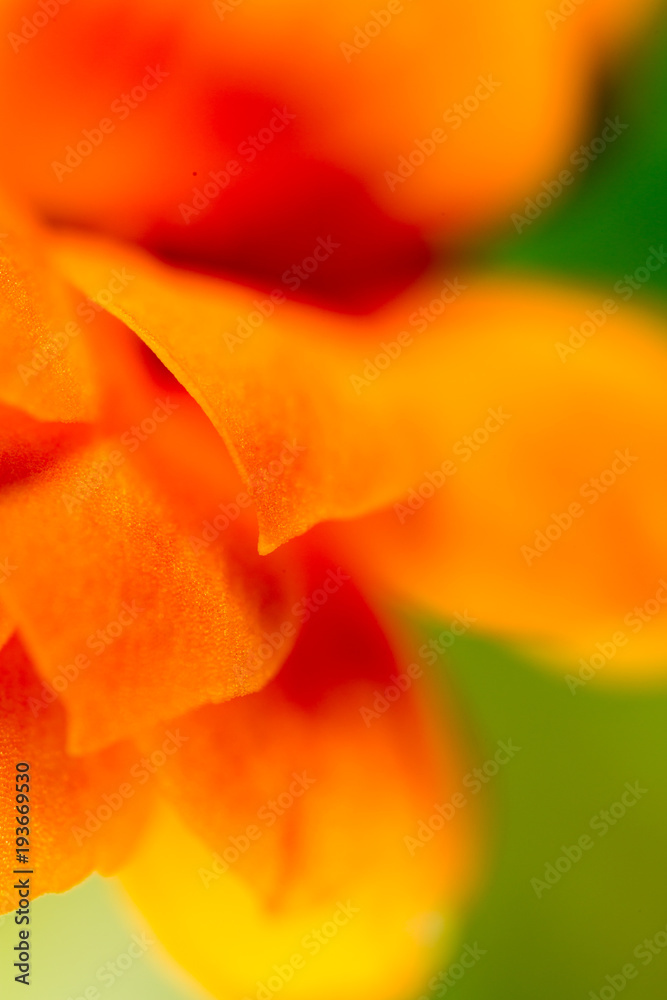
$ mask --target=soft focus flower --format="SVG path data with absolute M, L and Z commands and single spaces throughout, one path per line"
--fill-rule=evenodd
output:
M 460 5 L 407 0 L 386 25 L 364 28 L 373 18 L 364 0 L 317 6 L 310 0 L 247 0 L 234 4 L 99 0 L 63 5 L 46 27 L 30 27 L 32 4 L 14 0 L 3 5 L 2 35 L 16 36 L 0 64 L 1 91 L 14 96 L 0 109 L 0 128 L 9 145 L 0 171 L 16 196 L 20 191 L 51 220 L 91 227 L 139 241 L 161 255 L 271 283 L 312 253 L 318 238 L 331 235 L 341 247 L 298 291 L 337 308 L 369 308 L 403 288 L 429 263 L 434 242 L 449 248 L 468 228 L 505 214 L 558 170 L 590 116 L 589 96 L 612 63 L 619 45 L 652 6 L 650 1 L 590 0 L 556 31 L 538 0 Z
M 16 405 L 2 412 L 5 449 L 1 539 L 8 566 L 2 594 L 9 627 L 18 631 L 4 646 L 5 780 L 11 782 L 15 759 L 29 759 L 40 778 L 33 799 L 33 847 L 40 860 L 34 882 L 40 892 L 66 888 L 94 868 L 114 872 L 134 846 L 148 813 L 158 846 L 145 848 L 156 861 L 169 851 L 168 902 L 151 890 L 145 907 L 177 954 L 212 990 L 243 989 L 291 952 L 310 927 L 330 922 L 340 902 L 353 907 L 354 920 L 331 952 L 294 986 L 307 992 L 324 977 L 329 993 L 408 989 L 421 973 L 434 942 L 405 926 L 456 904 L 470 884 L 474 843 L 468 814 L 446 831 L 440 853 L 410 855 L 404 842 L 438 801 L 446 802 L 460 785 L 463 758 L 417 662 L 411 669 L 406 637 L 385 633 L 350 575 L 316 539 L 295 540 L 272 554 L 258 556 L 255 506 L 261 497 L 281 517 L 271 494 L 274 487 L 289 502 L 291 469 L 304 478 L 312 444 L 288 429 L 269 459 L 272 439 L 260 443 L 266 453 L 243 483 L 222 440 L 192 397 L 171 381 L 125 326 L 109 318 L 76 334 L 92 384 L 70 379 L 66 355 L 54 339 L 77 315 L 74 296 L 55 270 L 23 269 L 19 237 L 7 240 L 6 328 L 19 343 L 27 325 L 45 331 L 24 388 L 41 385 L 31 401 L 42 410 L 39 421 Z M 179 885 L 211 909 L 213 939 L 224 932 L 236 960 L 221 966 L 207 936 L 191 939 L 180 926 Z M 152 882 L 151 867 L 139 861 L 127 879 L 139 900 Z M 68 299 L 71 305 L 48 331 L 41 309 Z M 215 892 L 205 892 L 229 852 L 238 855 Z M 150 801 L 142 778 L 155 769 L 159 802 Z M 258 695 L 214 705 L 264 685 L 283 664 L 276 679 Z M 95 400 L 96 419 L 86 421 L 84 397 Z M 382 700 L 386 689 L 401 696 L 395 705 Z M 264 832 L 260 844 L 249 841 L 249 829 Z M 127 805 L 113 805 L 129 782 Z M 3 875 L 11 872 L 12 857 L 5 854 Z
M 16 95 L 0 112 L 9 151 L 3 163 L 2 253 L 1 486 L 0 490 L 2 781 L 12 783 L 14 761 L 28 758 L 38 776 L 32 830 L 38 892 L 65 890 L 92 871 L 117 872 L 176 957 L 218 996 L 247 991 L 285 964 L 312 928 L 334 927 L 318 960 L 293 971 L 286 997 L 401 997 L 427 975 L 443 911 L 451 924 L 475 883 L 480 850 L 472 808 L 444 824 L 436 849 L 405 848 L 426 817 L 455 794 L 467 762 L 459 728 L 421 664 L 432 659 L 390 612 L 395 601 L 527 644 L 560 664 L 583 654 L 660 585 L 665 553 L 665 354 L 658 320 L 631 307 L 608 314 L 604 335 L 572 348 L 572 334 L 600 304 L 585 293 L 516 281 L 481 279 L 453 257 L 459 239 L 504 213 L 557 168 L 585 119 L 595 75 L 642 12 L 636 4 L 589 2 L 572 22 L 555 32 L 537 3 L 461 10 L 416 2 L 374 19 L 356 2 L 325 11 L 303 3 L 130 4 L 91 0 L 36 21 L 23 2 L 2 9 L 13 53 L 0 60 L 0 81 Z M 611 662 L 608 675 L 656 671 L 665 625 L 658 622 Z M 2 876 L 12 870 L 13 830 L 3 828 Z

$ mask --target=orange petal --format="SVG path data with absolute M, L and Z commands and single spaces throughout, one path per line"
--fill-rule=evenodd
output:
M 171 951 L 216 996 L 249 995 L 297 952 L 305 957 L 285 991 L 289 997 L 360 997 L 410 994 L 434 959 L 433 939 L 444 926 L 441 910 L 447 914 L 447 933 L 451 934 L 452 913 L 469 887 L 473 849 L 471 805 L 440 825 L 436 842 L 417 841 L 419 825 L 461 788 L 462 759 L 433 686 L 419 665 L 399 664 L 373 616 L 341 569 L 322 566 L 314 575 L 329 580 L 333 594 L 323 604 L 314 590 L 314 610 L 282 672 L 261 692 L 225 705 L 204 707 L 177 721 L 176 734 L 183 745 L 159 770 L 159 781 L 181 819 L 166 809 L 122 880 Z M 201 919 L 196 930 L 186 914 L 194 905 Z M 325 949 L 316 944 L 318 933 L 334 938 Z
M 416 311 L 433 301 L 447 314 L 444 301 L 456 296 L 457 281 L 418 286 L 382 310 L 367 317 L 346 317 L 260 296 L 239 286 L 207 279 L 168 267 L 130 248 L 71 235 L 58 240 L 55 257 L 69 278 L 92 299 L 109 269 L 127 268 L 134 278 L 108 305 L 108 309 L 135 330 L 201 406 L 225 440 L 247 484 L 265 480 L 265 490 L 254 493 L 260 527 L 260 551 L 265 553 L 324 519 L 362 515 L 400 496 L 438 455 L 441 441 L 440 398 L 442 391 L 439 363 L 445 321 L 431 314 L 431 331 Z M 368 360 L 378 356 L 391 367 L 385 375 Z M 428 342 L 432 352 L 426 358 L 417 343 Z M 393 364 L 386 351 L 401 359 Z
M 37 419 L 69 421 L 93 419 L 97 411 L 98 395 L 96 371 L 76 308 L 80 298 L 49 265 L 42 243 L 42 232 L 16 213 L 3 207 L 0 216 L 0 240 L 0 348 L 2 355 L 0 370 L 0 402 L 19 408 Z
M 593 655 L 607 634 L 630 627 L 623 618 L 656 595 L 665 562 L 660 510 L 664 491 L 661 435 L 666 423 L 660 383 L 666 368 L 662 324 L 624 304 L 627 289 L 610 300 L 531 285 L 482 283 L 472 278 L 418 286 L 379 313 L 356 321 L 283 303 L 246 339 L 236 335 L 239 322 L 258 310 L 251 294 L 127 256 L 138 281 L 111 306 L 147 341 L 203 407 L 225 437 L 246 478 L 267 467 L 287 439 L 305 449 L 257 499 L 261 551 L 265 552 L 321 520 L 356 517 L 405 498 L 449 458 L 461 471 L 411 523 L 401 525 L 394 511 L 377 519 L 377 529 L 345 527 L 360 572 L 442 615 L 467 608 L 483 628 L 504 631 L 563 652 Z M 521 552 L 557 513 L 582 499 L 589 516 L 547 557 L 527 563 Z M 604 502 L 593 506 L 580 493 L 588 480 L 602 473 L 624 447 L 640 448 L 646 457 Z M 91 244 L 74 240 L 60 250 L 59 261 L 84 290 L 95 286 L 98 271 L 121 259 L 110 251 L 96 259 Z M 499 406 L 521 415 L 469 464 L 464 440 Z M 622 656 L 640 660 L 660 657 L 661 632 L 644 628 Z M 603 316 L 603 333 L 568 355 L 571 327 L 593 324 L 588 312 Z M 219 333 L 232 331 L 231 352 L 221 347 Z M 617 309 L 604 320 L 603 300 Z M 619 550 L 618 537 L 631 539 Z
M 0 866 L 0 913 L 18 909 L 18 890 L 11 888 L 19 877 L 13 874 L 15 868 L 30 868 L 30 897 L 66 890 L 94 871 L 111 875 L 127 858 L 143 823 L 148 802 L 136 783 L 131 795 L 120 797 L 117 790 L 128 780 L 130 769 L 137 756 L 130 744 L 119 744 L 83 758 L 71 758 L 66 751 L 66 722 L 64 710 L 56 696 L 47 695 L 16 636 L 0 652 L 0 781 L 3 799 Z M 29 794 L 29 847 L 27 864 L 16 864 L 15 801 L 17 794 Z M 23 777 L 16 779 L 16 764 L 28 762 L 30 779 L 25 790 Z M 104 796 L 115 797 L 113 809 L 108 806 Z M 102 819 L 94 818 L 99 809 Z
M 61 693 L 70 719 L 69 750 L 85 753 L 207 701 L 219 701 L 260 687 L 277 669 L 292 640 L 268 660 L 258 660 L 256 653 L 264 634 L 287 620 L 296 570 L 285 567 L 282 556 L 260 561 L 254 546 L 256 528 L 249 529 L 236 502 L 241 496 L 230 492 L 237 478 L 224 467 L 224 447 L 214 433 L 217 452 L 199 444 L 187 412 L 181 423 L 178 409 L 170 415 L 166 407 L 179 405 L 153 400 L 145 422 L 115 438 L 74 445 L 51 458 L 51 463 L 0 492 L 0 548 L 17 568 L 3 586 L 2 597 L 43 677 Z M 170 464 L 157 443 L 164 432 L 173 454 Z M 197 459 L 211 458 L 211 476 L 198 470 Z M 132 457 L 140 446 L 140 455 L 155 454 L 154 461 Z
M 428 467 L 390 510 L 355 523 L 330 528 L 336 543 L 372 586 L 388 586 L 399 596 L 440 616 L 466 613 L 477 627 L 514 638 L 550 656 L 598 657 L 604 644 L 605 677 L 629 661 L 650 671 L 665 668 L 667 537 L 664 514 L 667 498 L 667 351 L 664 320 L 625 304 L 630 286 L 594 296 L 531 285 L 491 285 L 474 287 L 451 309 L 451 334 L 434 366 L 442 381 L 439 460 Z M 414 385 L 428 392 L 425 368 L 423 381 Z

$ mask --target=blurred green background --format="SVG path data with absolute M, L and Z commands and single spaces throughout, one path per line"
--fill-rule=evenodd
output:
M 628 694 L 603 688 L 599 676 L 573 694 L 563 677 L 545 672 L 499 645 L 464 636 L 451 651 L 448 673 L 477 730 L 482 743 L 480 761 L 491 755 L 498 739 L 510 739 L 522 749 L 487 785 L 487 800 L 495 819 L 490 878 L 482 899 L 468 916 L 461 941 L 479 945 L 488 952 L 455 986 L 457 1000 L 562 1000 L 595 994 L 629 961 L 642 971 L 627 987 L 627 997 L 655 1000 L 667 997 L 667 950 L 645 966 L 632 953 L 643 940 L 667 929 L 667 691 Z M 595 816 L 620 799 L 627 781 L 648 791 L 604 834 L 604 821 L 590 825 Z M 546 864 L 553 863 L 585 833 L 594 843 L 550 888 L 544 888 Z
M 520 653 L 479 637 L 460 638 L 440 667 L 458 699 L 476 745 L 473 761 L 491 756 L 497 740 L 510 738 L 523 749 L 486 787 L 485 804 L 492 819 L 491 854 L 486 888 L 464 920 L 458 948 L 442 959 L 444 973 L 465 944 L 478 945 L 486 954 L 446 992 L 422 990 L 423 997 L 456 995 L 457 1000 L 569 1000 L 573 998 L 610 1000 L 617 990 L 611 985 L 625 963 L 633 962 L 639 974 L 619 990 L 630 1000 L 664 1000 L 667 995 L 667 946 L 644 965 L 634 950 L 667 929 L 667 690 L 632 692 L 606 689 L 597 677 L 573 695 L 563 679 L 525 660 Z M 643 264 L 650 246 L 667 242 L 667 15 L 663 10 L 652 30 L 600 95 L 598 121 L 617 114 L 629 129 L 581 176 L 577 186 L 555 202 L 519 236 L 509 224 L 467 250 L 480 265 L 497 270 L 543 272 L 599 287 L 603 297 L 622 276 Z M 113 882 L 94 877 L 68 894 L 43 898 L 34 905 L 34 971 L 31 1000 L 77 1000 L 95 980 L 96 969 L 125 952 L 133 934 L 142 934 L 140 919 L 123 908 Z M 112 983 L 114 1000 L 190 1000 L 204 996 L 157 945 Z M 539 899 L 530 880 L 544 878 L 545 868 L 587 832 L 595 845 Z M 590 820 L 621 798 L 626 781 L 648 790 L 603 837 Z M 667 288 L 667 266 L 637 294 L 636 303 L 664 302 Z M 0 923 L 0 952 L 3 964 L 14 943 L 14 923 L 9 916 Z M 3 997 L 24 996 L 5 968 L 2 973 Z

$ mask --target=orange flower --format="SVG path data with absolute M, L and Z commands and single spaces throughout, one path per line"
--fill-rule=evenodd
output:
M 619 616 L 654 592 L 663 556 L 665 357 L 650 320 L 635 313 L 611 317 L 605 338 L 588 343 L 576 363 L 559 361 L 553 344 L 590 303 L 463 279 L 464 294 L 419 335 L 410 333 L 409 316 L 439 300 L 442 283 L 420 285 L 373 316 L 352 320 L 284 302 L 241 345 L 223 346 L 222 334 L 256 307 L 258 293 L 172 269 L 126 247 L 65 235 L 41 240 L 47 263 L 15 236 L 4 244 L 13 257 L 7 283 L 11 406 L 4 407 L 5 483 L 1 494 L 0 549 L 7 557 L 2 599 L 11 633 L 3 655 L 4 701 L 9 720 L 3 782 L 13 781 L 13 762 L 30 759 L 42 789 L 33 803 L 37 890 L 64 889 L 93 869 L 113 872 L 129 853 L 147 812 L 154 816 L 125 882 L 177 957 L 217 994 L 248 987 L 295 954 L 310 928 L 331 924 L 340 901 L 360 909 L 329 953 L 294 982 L 295 995 L 408 991 L 429 964 L 432 942 L 406 931 L 419 916 L 458 902 L 471 886 L 472 814 L 463 810 L 431 852 L 406 848 L 436 804 L 451 801 L 466 769 L 455 743 L 435 721 L 426 680 L 414 681 L 386 712 L 380 710 L 430 654 L 404 656 L 405 640 L 386 641 L 376 618 L 392 594 L 490 628 L 580 654 L 617 627 Z M 211 931 L 201 936 L 184 927 L 183 892 L 201 907 Z M 663 639 L 658 624 L 627 651 L 645 667 Z M 94 309 L 115 273 L 128 279 L 107 307 L 125 322 Z M 256 819 L 283 795 L 286 819 L 266 831 Z M 580 490 L 593 475 L 599 481 L 600 503 L 586 503 Z M 220 962 L 215 937 L 223 930 L 236 958 Z M 158 807 L 141 781 L 146 768 L 154 770 Z M 297 798 L 294 774 L 315 783 Z M 89 295 L 80 303 L 62 273 Z M 620 482 L 606 497 L 607 467 Z M 27 352 L 25 337 L 33 330 L 39 347 Z M 133 328 L 156 354 L 140 350 Z M 81 306 L 97 317 L 86 327 Z M 570 511 L 578 497 L 585 518 Z M 543 531 L 548 552 L 533 539 Z
M 637 12 L 621 2 L 592 3 L 558 33 L 533 3 L 464 13 L 434 4 L 392 4 L 372 15 L 356 2 L 323 13 L 309 4 L 130 4 L 100 0 L 59 8 L 46 23 L 21 2 L 3 10 L 15 58 L 0 60 L 0 79 L 19 96 L 0 115 L 12 152 L 2 167 L 14 203 L 29 203 L 42 219 L 3 206 L 0 406 L 3 463 L 0 487 L 2 784 L 12 794 L 16 761 L 31 762 L 35 893 L 65 890 L 92 871 L 117 872 L 173 952 L 217 996 L 248 990 L 283 968 L 293 997 L 401 996 L 416 986 L 434 958 L 434 929 L 451 928 L 480 868 L 473 805 L 450 816 L 467 764 L 461 736 L 432 678 L 420 676 L 433 656 L 390 611 L 395 600 L 527 643 L 562 663 L 587 653 L 662 585 L 666 360 L 658 320 L 630 309 L 610 313 L 604 333 L 568 354 L 558 349 L 596 303 L 580 293 L 481 279 L 463 268 L 438 274 L 433 249 L 503 212 L 558 165 L 581 120 L 593 59 L 607 58 Z M 656 671 L 664 626 L 657 622 L 615 654 L 609 669 Z M 12 818 L 3 817 L 3 877 L 14 865 Z M 441 821 L 437 850 L 419 834 L 435 808 Z M 201 914 L 195 931 L 184 901 Z
M 65 258 L 80 244 L 52 240 L 14 219 L 4 245 L 7 364 L 2 426 L 6 459 L 0 501 L 0 548 L 6 560 L 1 602 L 8 621 L 2 663 L 4 733 L 2 782 L 11 792 L 16 761 L 29 760 L 35 779 L 32 807 L 35 893 L 65 889 L 95 869 L 109 874 L 134 855 L 126 883 L 157 925 L 174 952 L 214 992 L 242 989 L 292 953 L 309 928 L 344 920 L 338 901 L 356 917 L 325 959 L 299 977 L 297 992 L 325 976 L 333 993 L 412 987 L 432 959 L 433 943 L 418 928 L 445 904 L 450 912 L 470 889 L 475 842 L 471 809 L 442 833 L 439 851 L 411 856 L 404 839 L 460 788 L 465 768 L 457 734 L 407 635 L 400 635 L 377 600 L 374 611 L 332 549 L 307 536 L 266 555 L 257 554 L 257 512 L 274 510 L 277 524 L 291 506 L 294 476 L 307 482 L 314 443 L 292 428 L 255 442 L 253 471 L 239 475 L 237 446 L 225 442 L 199 405 L 121 323 L 96 309 L 63 280 Z M 180 927 L 173 886 L 188 884 L 211 910 L 212 929 L 254 949 L 221 968 L 205 937 L 190 938 Z M 140 860 L 144 852 L 174 851 L 169 901 L 151 888 L 152 868 Z M 127 262 L 105 273 L 105 284 L 142 281 Z M 1 873 L 9 878 L 15 860 L 5 849 Z M 5 828 L 2 842 L 13 847 L 13 835 Z M 255 294 L 227 288 L 232 298 Z M 199 295 L 194 308 L 208 308 Z

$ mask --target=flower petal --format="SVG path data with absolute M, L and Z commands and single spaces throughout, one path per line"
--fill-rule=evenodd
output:
M 106 306 L 143 339 L 201 406 L 225 440 L 247 484 L 266 479 L 266 490 L 254 493 L 260 528 L 260 551 L 266 553 L 323 519 L 359 516 L 400 496 L 439 453 L 442 426 L 438 414 L 442 389 L 440 360 L 447 324 L 433 312 L 428 323 L 417 312 L 431 305 L 442 313 L 459 292 L 459 281 L 417 286 L 382 310 L 367 317 L 346 317 L 260 296 L 236 285 L 197 276 L 170 268 L 131 248 L 73 235 L 56 241 L 56 259 L 71 281 L 92 298 L 108 270 L 126 267 L 134 277 Z M 429 347 L 428 352 L 415 344 L 415 330 Z M 381 355 L 378 365 L 391 368 L 386 374 L 369 359 Z
M 92 820 L 98 825 L 94 835 L 89 832 L 90 819 L 89 812 L 105 806 L 104 794 L 115 792 L 126 779 L 136 754 L 130 744 L 119 744 L 83 758 L 70 757 L 66 751 L 66 720 L 64 710 L 57 697 L 51 694 L 45 700 L 43 688 L 18 638 L 14 636 L 0 651 L 0 782 L 4 806 L 2 812 L 0 870 L 0 913 L 17 909 L 18 895 L 11 887 L 17 879 L 12 873 L 16 867 L 34 869 L 30 876 L 31 898 L 50 892 L 64 891 L 94 871 L 111 874 L 124 862 L 140 831 L 147 812 L 148 801 L 141 791 L 121 802 L 123 807 L 109 812 L 104 821 Z M 29 763 L 29 863 L 17 866 L 15 854 L 16 830 L 14 802 L 17 794 L 16 763 Z
M 604 644 L 605 676 L 611 676 L 629 661 L 648 670 L 664 670 L 667 621 L 661 602 L 666 600 L 667 532 L 663 513 L 667 502 L 667 353 L 665 321 L 613 298 L 509 284 L 476 288 L 453 310 L 451 336 L 439 361 L 442 378 L 440 455 L 390 510 L 356 522 L 327 529 L 368 586 L 390 587 L 394 594 L 440 616 L 466 612 L 477 627 L 506 635 L 551 657 L 598 657 Z
M 3 207 L 0 213 L 0 229 L 10 230 L 0 235 L 0 349 L 2 356 L 0 371 L 0 402 L 17 407 L 39 420 L 64 421 L 89 420 L 96 416 L 98 401 L 98 382 L 96 369 L 75 309 L 80 298 L 49 265 L 40 231 L 15 212 Z
M 218 701 L 259 688 L 278 667 L 292 640 L 286 638 L 283 651 L 260 663 L 255 656 L 264 632 L 287 620 L 296 571 L 279 559 L 260 560 L 256 553 L 254 520 L 249 528 L 238 505 L 237 477 L 223 464 L 224 448 L 216 436 L 215 465 L 209 479 L 198 471 L 197 460 L 210 455 L 189 432 L 188 416 L 180 424 L 178 412 L 169 415 L 153 402 L 152 439 L 134 437 L 135 427 L 119 437 L 72 444 L 33 474 L 20 479 L 0 492 L 0 548 L 16 568 L 3 587 L 2 597 L 42 676 L 61 693 L 70 718 L 69 749 L 73 753 L 89 752 L 209 700 Z M 174 450 L 171 466 L 158 447 L 159 427 L 164 426 Z M 143 461 L 132 455 L 141 443 Z M 154 463 L 144 456 L 154 449 Z M 189 477 L 176 487 L 172 480 Z
M 395 512 L 344 530 L 358 571 L 443 615 L 466 606 L 481 626 L 581 654 L 624 625 L 624 617 L 655 595 L 663 571 L 665 542 L 660 511 L 665 491 L 662 436 L 667 422 L 661 385 L 667 357 L 660 341 L 665 327 L 616 298 L 608 299 L 532 284 L 447 280 L 443 287 L 420 285 L 378 314 L 352 321 L 284 303 L 229 354 L 220 347 L 219 336 L 253 311 L 252 299 L 221 284 L 181 275 L 131 258 L 137 282 L 116 304 L 119 313 L 153 348 L 201 404 L 226 439 L 246 478 L 276 457 L 280 443 L 290 439 L 305 449 L 257 501 L 261 551 L 265 552 L 321 520 L 353 518 L 405 498 L 448 458 L 461 470 L 420 516 L 402 525 Z M 588 516 L 550 552 L 527 563 L 522 551 L 570 504 L 580 500 Z M 597 506 L 580 492 L 628 447 L 646 456 Z M 73 241 L 58 258 L 83 289 L 96 285 L 96 267 L 106 268 L 118 257 L 101 256 L 96 264 L 92 247 Z M 660 656 L 656 630 L 647 630 L 627 648 L 631 659 Z M 497 406 L 516 415 L 496 437 L 483 428 Z M 492 441 L 484 450 L 463 440 L 477 430 Z M 604 327 L 592 341 L 578 330 L 596 330 L 594 316 Z M 646 249 L 652 267 L 659 266 L 652 250 Z
M 440 825 L 436 843 L 417 840 L 419 825 L 456 792 L 461 792 L 462 760 L 444 712 L 435 713 L 436 693 L 418 665 L 400 667 L 379 626 L 351 582 L 343 579 L 324 605 L 318 604 L 281 673 L 261 692 L 225 705 L 204 707 L 177 721 L 182 748 L 159 771 L 159 781 L 180 817 L 166 809 L 122 879 L 172 953 L 216 996 L 249 994 L 295 953 L 303 953 L 304 963 L 287 986 L 287 996 L 327 998 L 409 994 L 434 959 L 433 939 L 445 925 L 440 910 L 444 909 L 450 934 L 452 913 L 470 887 L 473 807 L 469 804 Z M 317 933 L 324 924 L 324 935 L 337 935 L 318 956 Z M 194 906 L 200 916 L 196 928 L 186 915 Z

